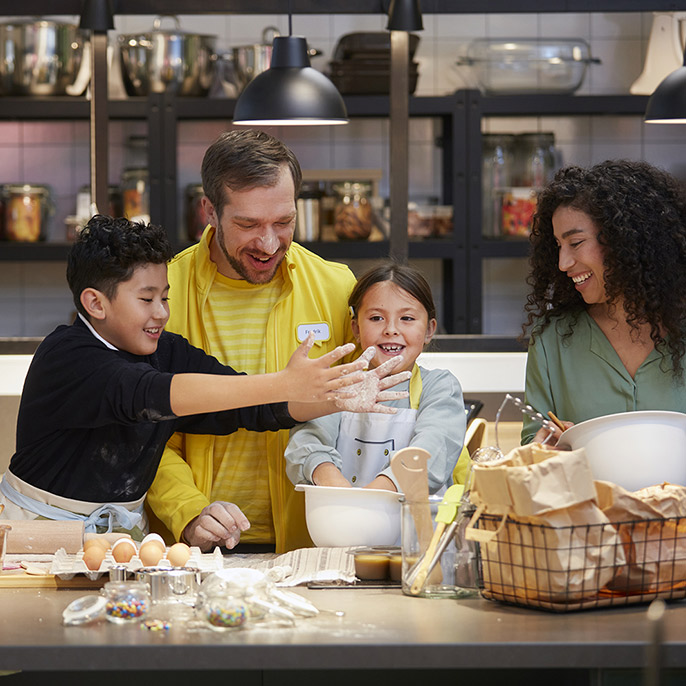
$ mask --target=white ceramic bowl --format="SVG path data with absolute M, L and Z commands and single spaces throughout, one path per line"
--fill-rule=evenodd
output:
M 371 489 L 318 486 L 298 484 L 296 490 L 305 491 L 306 518 L 308 531 L 315 545 L 319 547 L 377 546 L 388 546 L 400 544 L 400 494 L 391 491 Z
M 582 422 L 564 431 L 557 445 L 574 449 L 584 447 L 595 479 L 613 482 L 631 491 L 665 482 L 686 486 L 686 414 L 668 411 L 637 411 L 609 415 Z

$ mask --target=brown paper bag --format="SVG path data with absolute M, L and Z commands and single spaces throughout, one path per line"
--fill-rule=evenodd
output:
M 467 539 L 480 540 L 485 590 L 500 599 L 522 602 L 569 602 L 597 596 L 600 589 L 613 578 L 617 566 L 625 564 L 624 552 L 615 529 L 596 504 L 596 493 L 590 468 L 584 451 L 556 451 L 535 444 L 517 448 L 509 453 L 504 461 L 493 464 L 475 465 L 471 497 L 478 508 L 467 532 Z M 483 518 L 478 529 L 474 526 L 482 513 L 496 516 Z
M 686 487 L 667 483 L 630 492 L 613 483 L 598 481 L 596 485 L 599 506 L 616 527 L 625 550 L 627 564 L 609 585 L 614 592 L 628 594 L 663 592 L 686 589 Z

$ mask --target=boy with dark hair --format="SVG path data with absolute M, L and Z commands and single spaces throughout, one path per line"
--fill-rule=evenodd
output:
M 167 266 L 173 252 L 162 228 L 98 215 L 89 221 L 70 252 L 66 274 L 79 315 L 71 326 L 60 326 L 39 345 L 27 374 L 18 415 L 16 452 L 0 485 L 0 502 L 5 505 L 4 517 L 11 519 L 84 519 L 87 531 L 117 528 L 132 531 L 135 536 L 146 531 L 142 502 L 154 476 L 166 442 L 174 432 L 230 434 L 240 427 L 258 431 L 277 430 L 336 409 L 336 398 L 349 396 L 343 387 L 370 377 L 365 356 L 347 365 L 330 366 L 352 351 L 353 345 L 342 346 L 318 359 L 307 358 L 313 340 L 309 336 L 280 372 L 247 377 L 222 364 L 178 335 L 163 331 L 169 316 Z M 378 376 L 378 389 L 387 387 L 398 381 Z M 236 519 L 235 546 L 242 526 L 250 524 Z

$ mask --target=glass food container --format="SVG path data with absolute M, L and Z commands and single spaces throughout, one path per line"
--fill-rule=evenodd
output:
M 487 94 L 507 94 L 542 93 L 571 94 L 579 88 L 584 78 L 588 65 L 601 61 L 590 56 L 590 48 L 587 42 L 581 39 L 498 38 L 494 39 L 477 39 L 468 44 L 465 56 L 458 58 L 457 65 L 471 67 L 482 91 Z
M 204 210 L 202 207 L 202 199 L 204 196 L 204 192 L 202 184 L 190 184 L 186 186 L 185 195 L 186 227 L 188 241 L 189 240 L 194 243 L 199 241 L 207 225 L 207 221 Z
M 483 151 L 482 164 L 482 234 L 487 237 L 500 236 L 502 231 L 502 220 L 503 198 L 513 184 L 515 157 L 514 159 L 515 136 L 511 134 L 484 134 L 482 146 Z
M 46 185 L 20 184 L 6 184 L 3 189 L 4 223 L 4 239 L 9 241 L 26 242 L 34 242 L 46 240 L 49 218 L 54 211 L 51 188 Z
M 111 581 L 104 584 L 103 592 L 107 601 L 105 609 L 105 614 L 108 621 L 119 624 L 126 624 L 130 622 L 139 620 L 147 614 L 151 606 L 151 599 L 148 585 L 140 581 Z
M 139 168 L 129 168 L 124 171 L 122 175 L 122 181 L 123 213 L 126 218 L 132 221 L 140 221 L 146 223 L 150 222 L 149 174 L 147 169 Z
M 366 182 L 345 182 L 338 184 L 334 184 L 333 188 L 337 195 L 337 200 L 334 211 L 334 232 L 339 239 L 346 240 L 366 240 L 371 234 L 373 223 L 373 211 L 370 199 L 371 184 Z

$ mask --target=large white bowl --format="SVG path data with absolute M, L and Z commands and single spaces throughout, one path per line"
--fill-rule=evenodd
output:
M 557 446 L 575 449 L 584 447 L 595 479 L 613 482 L 631 491 L 666 482 L 686 486 L 686 414 L 668 411 L 637 411 L 608 415 L 581 422 L 563 432 Z
M 306 517 L 308 531 L 315 545 L 319 547 L 377 546 L 388 546 L 400 544 L 400 494 L 385 490 L 318 486 L 299 484 L 294 488 L 305 493 Z

